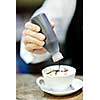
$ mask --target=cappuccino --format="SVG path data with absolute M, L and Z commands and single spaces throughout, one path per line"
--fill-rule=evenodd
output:
M 64 68 L 62 68 L 57 70 L 51 69 L 49 69 L 46 74 L 49 76 L 62 76 L 67 75 L 67 73 L 68 69 Z
M 59 70 L 59 65 L 53 65 L 48 67 L 47 67 L 42 70 L 42 77 L 39 77 L 37 80 L 37 84 L 41 87 L 45 87 L 50 88 L 57 91 L 63 91 L 67 88 L 68 88 L 71 83 L 72 82 L 74 78 L 76 73 L 76 69 L 73 67 L 65 65 L 60 65 L 60 69 Z M 41 83 L 42 80 L 42 83 L 45 83 L 43 84 L 41 84 Z

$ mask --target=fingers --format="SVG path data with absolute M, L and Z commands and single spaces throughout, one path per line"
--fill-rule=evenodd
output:
M 40 46 L 44 46 L 45 42 L 37 39 L 29 36 L 25 36 L 23 40 L 25 44 L 30 43 L 36 44 L 36 45 Z
M 40 31 L 40 27 L 37 25 L 30 22 L 27 22 L 25 25 L 25 29 L 28 29 L 33 31 L 38 32 Z
M 45 35 L 44 35 L 41 33 L 36 34 L 38 33 L 36 32 L 34 32 L 30 30 L 24 30 L 23 33 L 23 35 L 27 36 L 28 35 L 32 37 L 42 41 L 45 40 Z
M 45 43 L 45 41 L 44 41 L 46 37 L 45 36 L 44 34 L 38 32 L 40 32 L 40 27 L 37 25 L 30 22 L 28 22 L 25 24 L 25 28 L 23 32 L 23 41 L 25 45 L 26 49 L 32 53 L 42 54 L 43 53 L 47 52 L 47 50 L 43 47 Z M 50 22 L 53 29 L 54 26 L 54 22 L 53 21 Z
M 29 43 L 28 44 L 27 42 L 26 47 L 27 50 L 33 52 L 31 51 L 38 49 L 39 49 L 43 48 L 35 44 Z
M 37 49 L 33 51 L 33 53 L 38 54 L 42 54 L 47 52 L 47 50 L 46 49 L 42 47 L 41 49 Z
M 41 54 L 46 52 L 46 49 L 37 45 L 30 43 L 28 44 L 26 44 L 26 49 L 31 52 L 37 54 Z
M 40 31 L 40 27 L 37 25 L 30 22 L 26 22 L 25 27 L 25 29 L 29 29 L 33 31 L 38 32 Z M 55 25 L 55 24 L 52 20 L 50 23 L 52 27 L 53 29 Z

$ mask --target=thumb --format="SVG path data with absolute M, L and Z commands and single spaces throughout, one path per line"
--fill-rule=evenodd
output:
M 54 21 L 50 21 L 50 23 L 52 27 L 53 29 L 55 25 Z

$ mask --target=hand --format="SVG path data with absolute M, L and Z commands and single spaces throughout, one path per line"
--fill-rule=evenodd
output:
M 23 41 L 27 50 L 32 53 L 41 54 L 48 52 L 47 51 L 43 46 L 45 45 L 45 39 L 46 39 L 44 34 L 40 33 L 40 27 L 37 25 L 30 22 L 26 22 L 24 31 L 23 32 Z M 54 23 L 52 21 L 51 23 L 52 27 L 54 27 Z

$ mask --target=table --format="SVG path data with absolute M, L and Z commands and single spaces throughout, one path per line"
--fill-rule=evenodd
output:
M 40 90 L 41 89 L 37 86 L 36 81 L 36 79 L 40 76 L 38 75 L 24 74 L 16 74 L 16 100 L 83 100 L 83 93 L 82 89 L 72 94 L 65 96 L 60 96 L 62 97 L 56 96 L 54 96 L 46 93 Z M 77 78 L 82 79 L 82 76 L 76 76 Z

